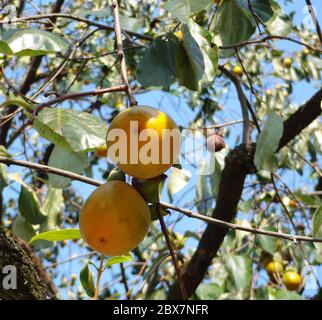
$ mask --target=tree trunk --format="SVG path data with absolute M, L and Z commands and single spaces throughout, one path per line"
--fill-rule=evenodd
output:
M 0 299 L 9 300 L 45 300 L 56 299 L 55 295 L 53 294 L 52 289 L 48 288 L 44 281 L 40 278 L 33 262 L 26 251 L 21 246 L 18 239 L 7 229 L 0 227 Z M 5 267 L 6 266 L 14 266 L 16 270 L 16 289 L 6 289 L 2 280 L 8 275 L 2 273 Z

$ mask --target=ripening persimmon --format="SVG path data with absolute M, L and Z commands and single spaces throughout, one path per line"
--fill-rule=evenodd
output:
M 180 132 L 175 123 L 167 114 L 151 107 L 145 106 L 135 106 L 120 113 L 111 123 L 107 133 L 107 157 L 125 173 L 133 177 L 140 179 L 150 179 L 161 175 L 173 165 L 179 156 L 180 148 Z
M 150 224 L 150 211 L 147 204 L 139 193 L 130 185 L 122 181 L 110 181 L 105 184 L 97 188 L 89 197 L 83 206 L 80 213 L 79 222 L 81 235 L 84 241 L 92 248 L 98 252 L 108 256 L 121 255 L 125 254 L 132 250 L 140 244 L 147 234 Z
M 302 277 L 295 271 L 287 271 L 283 276 L 282 281 L 286 288 L 291 291 L 297 291 L 300 287 L 302 283 Z

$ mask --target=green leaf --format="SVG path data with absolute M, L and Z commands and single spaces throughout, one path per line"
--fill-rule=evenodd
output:
M 258 170 L 266 170 L 270 171 L 273 170 L 275 162 L 275 153 L 278 149 L 279 143 L 283 133 L 283 119 L 279 116 L 271 111 L 265 123 L 264 127 L 262 131 L 259 135 L 257 141 L 254 162 L 255 165 Z
M 234 283 L 236 287 L 236 289 L 243 289 L 246 291 L 250 288 L 252 276 L 252 262 L 249 256 L 226 255 L 224 258 L 226 266 L 230 276 Z
M 95 286 L 92 272 L 89 269 L 89 267 L 87 263 L 86 266 L 81 270 L 80 275 L 80 281 L 82 286 L 89 297 L 93 297 L 95 294 Z
M 176 72 L 179 83 L 191 90 L 198 90 L 203 82 L 212 82 L 217 72 L 218 64 L 218 49 L 212 42 L 212 37 L 210 33 L 192 21 L 190 21 L 183 26 L 183 41 L 179 43 L 176 49 Z
M 13 53 L 8 44 L 4 41 L 0 40 L 0 53 L 2 53 L 6 55 L 12 55 Z
M 317 237 L 318 233 L 321 231 L 322 221 L 322 205 L 318 208 L 317 208 L 314 214 L 312 219 L 313 231 L 313 237 Z
M 69 46 L 67 42 L 59 36 L 53 33 L 44 30 L 36 29 L 18 29 L 16 30 L 8 30 L 0 32 L 0 52 L 7 54 L 14 54 L 18 56 L 35 56 L 58 52 L 62 52 L 67 50 Z
M 79 174 L 82 174 L 84 170 L 88 165 L 86 159 L 86 154 L 82 153 L 77 153 L 73 152 L 70 148 L 63 148 L 56 146 L 55 147 L 50 157 L 48 165 L 57 168 Z M 49 178 L 49 184 L 54 188 L 58 188 L 62 189 L 66 188 L 70 185 L 71 179 L 64 177 L 52 174 L 48 174 Z
M 281 288 L 277 289 L 272 287 L 268 287 L 268 292 L 269 300 L 303 300 L 303 298 L 297 293 L 293 291 L 288 291 L 287 289 L 283 288 Z
M 206 8 L 213 3 L 213 0 L 188 0 L 190 5 L 190 14 L 194 14 L 197 13 Z
M 133 259 L 130 253 L 126 255 L 116 256 L 114 256 L 110 258 L 106 261 L 106 268 L 110 268 L 113 265 L 122 263 L 132 261 Z
M 160 86 L 166 89 L 175 81 L 175 59 L 174 61 L 175 48 L 174 44 L 172 40 L 167 41 L 159 39 L 154 39 L 149 48 L 145 53 L 143 57 L 137 66 L 136 75 L 137 73 L 137 79 L 141 84 L 142 86 L 147 87 L 156 86 L 156 87 Z
M 269 0 L 251 0 L 252 9 L 253 9 L 256 14 L 260 19 L 263 23 L 265 23 L 271 19 L 274 14 L 274 10 L 273 10 L 271 1 Z M 239 0 L 240 5 L 244 5 L 245 10 L 249 10 L 248 2 L 247 1 Z M 274 5 L 276 10 L 280 9 L 279 5 L 275 3 Z M 277 5 L 278 7 L 275 6 Z
M 0 194 L 1 194 L 4 188 L 8 185 L 7 180 L 7 169 L 6 165 L 5 165 L 1 163 L 0 164 Z
M 126 179 L 126 176 L 124 172 L 119 169 L 113 169 L 110 173 L 107 178 L 107 181 L 124 181 L 125 183 Z
M 263 235 L 258 235 L 258 239 L 260 247 L 267 252 L 273 255 L 275 254 L 276 250 L 276 238 L 271 237 Z M 276 231 L 276 229 L 272 227 L 265 227 L 264 230 L 271 231 Z
M 216 45 L 212 41 L 212 35 L 207 31 L 191 20 L 190 20 L 188 24 L 183 28 L 184 32 L 184 35 L 189 33 L 197 44 L 202 55 L 204 67 L 202 80 L 209 82 L 213 81 L 213 80 L 216 75 L 218 67 L 218 49 Z M 188 39 L 188 37 L 184 37 L 183 41 L 186 49 L 189 53 L 194 53 L 195 47 L 192 43 L 192 39 Z M 186 38 L 189 41 L 185 41 Z
M 30 223 L 34 225 L 40 224 L 44 222 L 46 218 L 46 216 L 42 210 L 41 210 L 39 202 L 36 195 L 33 190 L 30 189 L 27 185 L 21 184 L 21 189 L 18 202 L 19 206 L 19 210 L 22 216 Z
M 47 220 L 45 222 L 41 227 L 42 231 L 47 231 L 56 228 L 57 218 L 58 215 L 61 211 L 63 207 L 63 200 L 64 202 L 62 191 L 61 189 L 56 189 L 51 186 L 49 186 L 46 197 L 43 204 L 42 209 L 45 212 L 47 216 Z
M 13 233 L 18 237 L 19 237 L 25 240 L 25 241 L 29 241 L 35 234 L 35 231 L 32 225 L 24 219 L 25 218 L 20 215 L 22 214 L 17 214 L 17 215 L 13 223 L 12 228 Z
M 53 230 L 41 233 L 38 234 L 31 238 L 30 243 L 35 242 L 33 241 L 38 240 L 57 241 L 68 240 L 79 239 L 81 238 L 80 231 L 77 229 L 63 229 L 61 230 Z
M 105 144 L 106 131 L 107 131 L 105 123 L 103 120 L 96 116 L 88 113 L 74 110 L 58 108 L 44 108 L 39 113 L 34 124 L 35 128 L 41 136 L 57 145 L 61 145 L 64 146 L 64 141 L 72 148 L 74 152 L 87 151 L 95 149 Z
M 120 15 L 120 20 L 121 28 L 127 30 L 127 31 L 138 32 L 144 25 L 144 18 L 136 18 L 125 16 Z
M 172 169 L 168 182 L 167 189 L 169 198 L 172 199 L 173 194 L 174 194 L 182 190 L 188 183 L 191 178 L 191 172 L 187 170 L 184 169 L 180 170 L 176 168 L 172 168 Z
M 283 14 L 280 14 L 276 13 L 272 19 L 267 23 L 267 28 L 270 33 L 274 35 L 283 36 L 288 36 L 292 30 L 292 20 L 287 16 Z
M 191 15 L 197 13 L 206 8 L 212 4 L 212 0 L 168 0 L 165 5 L 165 9 L 167 10 L 180 21 L 183 23 L 186 23 Z
M 168 11 L 180 21 L 184 23 L 186 23 L 191 13 L 190 8 L 190 4 L 188 0 L 170 0 L 165 3 L 165 9 Z
M 146 180 L 142 180 L 134 178 L 132 180 L 132 184 L 135 189 L 139 192 L 146 202 L 155 204 L 159 202 L 160 198 L 160 188 L 166 178 L 166 175 L 162 175 L 160 176 L 152 179 Z
M 216 284 L 211 283 L 209 284 L 203 284 L 203 283 L 199 285 L 196 291 L 197 297 L 201 300 L 217 300 L 220 295 L 225 291 L 223 286 L 219 286 Z
M 251 14 L 249 9 L 244 8 L 241 4 L 241 1 L 231 0 L 226 0 L 221 3 L 216 12 L 213 20 L 211 24 L 210 29 L 214 33 L 215 37 L 215 43 L 219 46 L 229 46 L 248 40 L 253 33 L 255 32 L 256 28 L 256 24 L 253 23 L 253 18 Z M 235 51 L 231 49 L 220 50 L 220 55 L 224 57 L 230 57 Z M 243 1 L 246 6 L 247 1 Z

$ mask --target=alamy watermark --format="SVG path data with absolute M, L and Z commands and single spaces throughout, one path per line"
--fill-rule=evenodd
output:
M 13 265 L 7 265 L 3 267 L 2 270 L 0 268 L 0 289 L 9 290 L 16 290 L 17 288 L 17 270 L 15 266 Z

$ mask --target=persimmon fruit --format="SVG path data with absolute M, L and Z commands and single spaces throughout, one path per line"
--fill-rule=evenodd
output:
M 302 281 L 302 277 L 295 271 L 287 271 L 283 276 L 282 281 L 286 288 L 291 291 L 296 291 L 300 288 Z
M 271 261 L 271 262 L 267 264 L 266 269 L 269 275 L 280 274 L 284 271 L 284 268 L 282 263 L 277 261 Z
M 283 66 L 288 69 L 291 68 L 293 62 L 292 58 L 288 57 L 287 57 L 283 59 Z
M 232 70 L 233 74 L 239 77 L 241 77 L 243 73 L 243 70 L 241 66 L 237 65 L 235 66 L 234 66 Z
M 180 148 L 180 132 L 175 123 L 167 114 L 149 106 L 134 106 L 123 111 L 113 119 L 108 129 L 107 136 L 107 156 L 115 165 L 125 173 L 138 179 L 150 179 L 161 175 L 173 165 L 179 156 Z
M 130 185 L 122 181 L 109 181 L 96 189 L 88 198 L 82 208 L 80 213 L 79 222 L 81 235 L 84 241 L 94 250 L 108 256 L 122 255 L 127 253 L 139 245 L 145 237 L 148 231 L 150 224 L 150 211 L 147 204 L 138 192 Z

